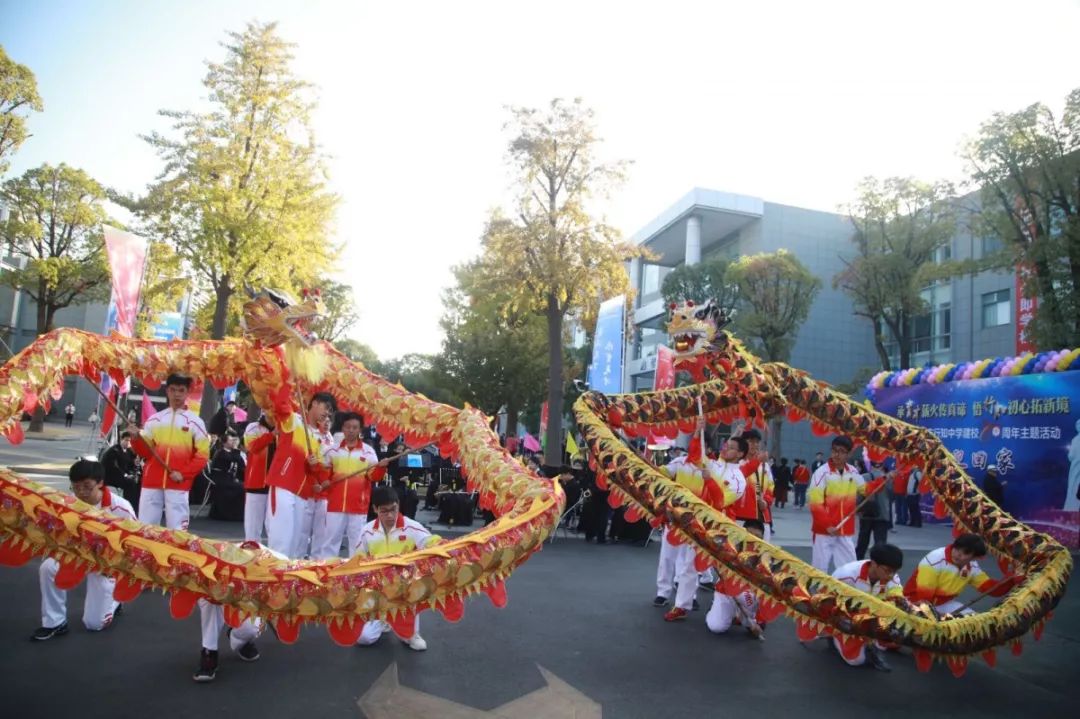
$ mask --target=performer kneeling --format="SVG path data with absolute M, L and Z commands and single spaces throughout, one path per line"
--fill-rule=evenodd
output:
M 976 560 L 985 556 L 987 551 L 984 540 L 976 534 L 965 533 L 958 536 L 951 545 L 933 550 L 922 559 L 904 587 L 904 593 L 909 600 L 928 602 L 939 615 L 952 614 L 967 615 L 975 612 L 956 599 L 966 586 L 970 585 L 981 593 L 999 596 L 1006 594 L 1012 586 L 1011 578 L 995 583 L 981 568 Z
M 201 683 L 211 682 L 215 679 L 218 665 L 218 650 L 220 634 L 225 625 L 223 607 L 206 599 L 198 599 L 202 637 L 202 646 L 199 666 L 193 676 L 194 681 Z M 231 650 L 244 662 L 256 662 L 261 656 L 255 641 L 265 628 L 262 618 L 254 617 L 243 621 L 238 628 L 227 630 Z M 255 541 L 245 541 L 240 546 L 245 549 L 266 551 L 280 559 L 287 559 L 284 555 L 273 551 Z
M 758 618 L 759 601 L 750 589 L 740 591 L 730 582 L 722 578 L 717 584 L 712 606 L 706 616 L 706 623 L 710 631 L 720 634 L 728 632 L 733 623 L 742 625 L 752 636 L 760 638 L 763 636 L 765 623 Z M 760 539 L 764 539 L 765 533 L 764 523 L 755 519 L 749 519 L 742 525 L 749 533 Z
M 123 519 L 135 520 L 135 512 L 130 503 L 121 497 L 114 496 L 105 484 L 102 463 L 93 460 L 79 459 L 68 469 L 72 492 L 79 500 Z M 40 566 L 39 573 L 42 613 L 42 626 L 36 630 L 32 636 L 33 640 L 44 641 L 67 633 L 66 607 L 67 591 L 57 588 L 55 581 L 61 565 L 56 559 L 46 558 Z M 88 631 L 98 631 L 108 628 L 119 613 L 121 606 L 112 596 L 116 580 L 97 573 L 88 573 L 85 580 L 87 585 L 83 617 L 83 622 Z
M 847 563 L 836 570 L 831 576 L 856 588 L 881 599 L 892 600 L 906 607 L 907 603 L 903 595 L 903 589 L 897 574 L 903 563 L 903 552 L 897 547 L 890 544 L 878 544 L 870 549 L 870 559 Z M 890 672 L 891 668 L 885 660 L 882 654 L 884 647 L 877 642 L 866 644 L 853 659 L 844 656 L 839 641 L 833 638 L 834 645 L 846 663 L 852 666 L 859 666 L 868 664 L 878 671 Z
M 371 557 L 380 557 L 399 554 L 427 547 L 440 542 L 442 538 L 432 534 L 419 523 L 404 516 L 399 510 L 399 500 L 392 487 L 380 486 L 373 489 L 371 496 L 371 503 L 377 514 L 376 519 L 366 524 L 361 532 L 357 553 Z M 384 632 L 391 630 L 390 624 L 380 620 L 370 620 L 365 625 L 356 644 L 366 646 L 375 644 Z M 427 647 L 426 641 L 419 635 L 419 616 L 416 616 L 412 637 L 401 639 L 411 650 L 424 651 Z

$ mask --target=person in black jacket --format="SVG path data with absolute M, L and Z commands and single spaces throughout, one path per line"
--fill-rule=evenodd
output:
M 227 429 L 222 440 L 210 463 L 210 476 L 214 483 L 213 500 L 210 514 L 211 518 L 232 521 L 239 521 L 243 519 L 244 496 L 243 481 L 246 466 L 244 454 L 239 448 L 239 437 L 235 431 Z
M 137 457 L 131 447 L 131 433 L 126 430 L 119 434 L 118 442 L 107 449 L 101 456 L 104 474 L 105 484 L 121 490 L 123 497 L 134 506 L 138 506 L 140 489 Z
M 987 497 L 993 501 L 998 507 L 1003 509 L 1004 499 L 1004 488 L 1007 483 L 1000 480 L 998 474 L 998 470 L 995 464 L 987 467 L 983 486 L 983 490 Z

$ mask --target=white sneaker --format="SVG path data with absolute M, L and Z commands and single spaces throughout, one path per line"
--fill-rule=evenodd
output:
M 402 640 L 409 648 L 415 651 L 425 651 L 427 648 L 427 642 L 417 633 L 407 640 Z

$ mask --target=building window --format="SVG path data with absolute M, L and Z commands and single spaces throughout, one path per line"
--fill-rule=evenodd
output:
M 982 328 L 987 328 L 1011 324 L 1011 313 L 1010 290 L 1004 289 L 998 291 L 984 294 L 982 301 Z
M 951 260 L 952 254 L 951 242 L 950 242 L 937 248 L 934 253 L 934 263 L 939 264 Z
M 1002 250 L 1004 246 L 1000 237 L 996 235 L 990 235 L 979 238 L 979 258 L 983 258 L 994 255 Z

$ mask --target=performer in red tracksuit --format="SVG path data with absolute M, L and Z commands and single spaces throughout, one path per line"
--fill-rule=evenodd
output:
M 746 490 L 740 501 L 735 504 L 734 515 L 738 521 L 743 522 L 753 519 L 762 522 L 765 528 L 764 540 L 769 541 L 771 537 L 771 517 L 770 506 L 773 499 L 773 481 L 771 471 L 766 461 L 766 457 L 761 448 L 761 433 L 753 429 L 742 433 L 741 438 L 747 442 L 749 448 L 746 458 L 740 465 L 746 480 Z
M 166 528 L 186 530 L 189 522 L 189 493 L 194 479 L 203 469 L 209 458 L 209 438 L 203 422 L 197 415 L 185 408 L 192 381 L 190 377 L 172 373 L 166 380 L 166 391 L 169 407 L 149 417 L 142 430 L 132 438 L 132 449 L 145 460 L 139 506 L 139 520 L 148 524 L 160 524 L 164 511 Z
M 360 545 L 360 536 L 367 522 L 372 485 L 384 478 L 389 458 L 379 461 L 373 448 L 361 441 L 362 419 L 358 414 L 347 414 L 341 425 L 343 436 L 340 445 L 327 451 L 325 457 L 327 472 L 322 484 L 326 505 L 321 518 L 317 514 L 313 535 L 313 557 L 319 559 L 337 558 L 344 538 L 348 538 L 348 556 L 354 556 Z
M 314 486 L 324 475 L 322 446 L 317 429 L 319 424 L 334 408 L 334 399 L 329 393 L 316 393 L 307 405 L 306 420 L 297 413 L 288 414 L 276 422 L 277 445 L 267 476 L 266 484 L 270 487 L 269 510 L 266 518 L 269 549 L 291 558 L 303 558 L 311 536 L 303 536 L 303 526 L 314 510 Z
M 244 435 L 244 443 L 248 456 L 244 480 L 245 500 L 244 519 L 245 541 L 261 542 L 266 522 L 269 489 L 266 485 L 266 477 L 274 451 L 275 434 L 268 415 L 264 414 L 258 421 L 247 425 Z

